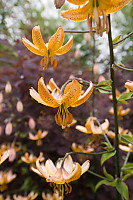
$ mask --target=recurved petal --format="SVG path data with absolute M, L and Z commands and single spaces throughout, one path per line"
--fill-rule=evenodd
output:
M 61 90 L 60 89 L 55 82 L 53 78 L 51 78 L 49 82 L 49 85 L 52 91 L 55 89 L 57 89 L 60 95 Z
M 133 91 L 133 82 L 128 81 L 125 83 L 125 87 L 130 90 Z
M 65 93 L 62 99 L 61 104 L 65 103 L 65 104 L 67 108 L 71 106 L 71 104 L 77 100 L 77 98 L 78 100 L 81 94 L 81 88 L 79 83 L 77 82 L 79 81 L 73 80 L 70 88 L 66 94 Z
M 126 109 L 121 111 L 121 116 L 125 116 L 126 115 L 130 112 L 130 108 L 128 108 Z
M 89 98 L 93 91 L 93 87 L 94 87 L 92 82 L 90 80 L 90 86 L 89 87 L 84 94 L 80 96 L 78 100 L 71 105 L 71 107 L 75 107 L 81 105 L 82 104 Z
M 75 127 L 75 128 L 80 131 L 84 133 L 88 133 L 88 132 L 86 128 L 86 127 L 78 125 Z
M 90 0 L 87 4 L 80 8 L 74 9 L 69 10 L 62 13 L 61 14 L 62 17 L 67 19 L 70 20 L 77 21 L 81 21 L 87 19 L 87 16 L 89 12 L 90 6 Z
M 66 53 L 71 49 L 73 42 L 73 36 L 71 36 L 68 42 L 57 50 L 55 53 L 57 55 L 65 54 Z
M 75 168 L 72 173 L 69 174 L 69 172 L 68 174 L 64 168 L 62 170 L 63 174 L 63 178 L 64 178 L 66 182 L 70 182 L 76 180 L 80 178 L 82 171 L 81 172 L 81 167 L 79 163 L 75 163 Z
M 107 130 L 109 126 L 109 122 L 108 119 L 105 119 L 105 121 L 102 125 L 101 123 L 101 129 L 105 131 Z
M 37 101 L 39 101 L 37 102 L 47 106 L 49 105 L 47 104 L 43 101 L 38 93 L 32 88 L 30 90 L 30 94 L 32 97 L 33 98 Z
M 81 5 L 85 4 L 88 0 L 67 0 L 68 2 L 76 5 Z
M 38 174 L 39 176 L 43 177 L 43 175 L 38 171 L 39 170 L 31 166 L 31 168 L 30 169 L 34 172 Z
M 87 171 L 89 169 L 90 165 L 90 161 L 88 160 L 87 160 L 82 164 L 81 169 L 82 171 L 81 175 Z
M 37 140 L 38 138 L 38 136 L 37 135 L 33 135 L 30 131 L 29 134 L 29 139 L 32 140 Z
M 73 161 L 71 156 L 70 155 L 65 159 L 64 164 L 63 166 L 65 170 L 69 173 L 71 173 L 73 169 Z
M 46 170 L 49 175 L 54 175 L 57 171 L 57 170 L 53 162 L 49 159 L 48 159 L 45 164 Z
M 47 48 L 43 40 L 40 30 L 40 26 L 35 26 L 32 30 L 32 36 L 33 42 L 37 48 L 41 49 L 45 56 L 47 56 L 48 53 Z
M 7 152 L 6 150 L 2 156 L 0 154 L 0 164 L 2 164 L 9 156 L 10 151 L 8 149 Z
M 54 108 L 59 106 L 56 100 L 55 98 L 54 100 L 54 98 L 50 93 L 47 88 L 44 82 L 42 77 L 41 77 L 38 82 L 38 91 L 41 98 L 44 102 L 45 104 L 46 102 L 47 106 L 54 107 Z
M 40 50 L 33 44 L 27 39 L 26 38 L 22 38 L 22 41 L 24 44 L 28 49 L 29 50 L 33 53 L 37 55 L 44 56 L 44 52 L 43 52 Z
M 37 170 L 38 170 L 41 175 L 42 173 L 42 176 L 46 177 L 44 178 L 49 178 L 49 174 L 46 173 L 46 172 L 42 167 L 39 162 L 39 159 L 37 159 L 36 164 Z
M 49 41 L 48 45 L 49 57 L 53 56 L 55 53 L 53 52 L 55 52 L 62 46 L 64 39 L 64 29 L 60 26 L 57 31 L 51 38 Z

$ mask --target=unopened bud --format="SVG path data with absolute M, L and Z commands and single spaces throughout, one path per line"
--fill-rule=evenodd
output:
M 6 94 L 11 93 L 12 89 L 12 87 L 10 83 L 11 82 L 7 82 L 5 88 L 5 92 L 8 93 Z
M 93 67 L 93 71 L 95 75 L 99 74 L 99 66 L 97 62 Z
M 30 129 L 34 129 L 36 125 L 35 120 L 32 118 L 30 118 L 29 121 L 29 125 Z
M 3 101 L 3 95 L 1 91 L 0 94 L 0 105 Z
M 15 160 L 16 156 L 16 152 L 14 148 L 12 148 L 11 150 L 10 148 L 9 161 L 9 162 L 13 162 Z
M 0 104 L 0 112 L 2 112 L 3 108 L 2 104 Z
M 12 132 L 13 127 L 11 122 L 8 122 L 6 125 L 5 129 L 5 133 L 6 135 L 10 135 Z
M 23 103 L 19 100 L 16 105 L 16 108 L 18 112 L 22 112 L 23 110 Z
M 100 75 L 98 79 L 98 83 L 102 81 L 106 80 L 104 76 L 102 75 Z
M 65 2 L 65 0 L 54 0 L 54 2 L 56 9 L 60 9 L 63 5 Z
M 74 56 L 76 59 L 80 58 L 81 54 L 80 48 L 79 50 L 78 48 L 75 52 Z
M 84 35 L 84 39 L 88 42 L 90 41 L 91 37 L 89 33 L 85 33 Z

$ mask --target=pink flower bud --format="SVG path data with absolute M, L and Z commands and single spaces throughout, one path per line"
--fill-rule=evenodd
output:
M 11 93 L 12 89 L 12 87 L 10 83 L 11 82 L 7 82 L 5 88 L 5 92 L 8 93 L 6 94 Z
M 54 0 L 55 5 L 56 9 L 60 9 L 63 5 L 65 2 L 65 0 Z
M 32 118 L 30 118 L 29 121 L 29 125 L 30 129 L 34 129 L 36 125 L 35 120 Z
M 84 39 L 88 42 L 90 41 L 91 37 L 89 33 L 85 33 L 84 35 Z
M 98 79 L 98 83 L 102 81 L 106 80 L 104 76 L 102 75 L 100 75 Z
M 93 71 L 95 75 L 99 74 L 99 66 L 97 62 L 93 67 Z
M 3 101 L 3 95 L 1 91 L 0 94 L 0 105 Z
M 22 112 L 23 110 L 23 103 L 19 100 L 16 105 L 16 108 L 18 112 Z
M 13 162 L 15 160 L 16 156 L 16 152 L 14 148 L 12 148 L 11 150 L 10 148 L 9 161 L 9 162 Z
M 10 135 L 12 132 L 13 127 L 11 122 L 8 122 L 6 125 L 5 129 L 5 133 L 6 135 Z
M 76 59 L 80 58 L 81 54 L 80 48 L 79 50 L 78 48 L 75 52 L 74 56 Z

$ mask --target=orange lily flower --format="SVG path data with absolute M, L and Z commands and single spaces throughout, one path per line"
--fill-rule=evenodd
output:
M 43 68 L 44 66 L 44 69 L 47 69 L 48 67 L 49 58 L 51 57 L 51 66 L 52 64 L 53 68 L 56 68 L 57 64 L 57 60 L 52 57 L 56 55 L 61 55 L 66 53 L 71 49 L 73 42 L 73 36 L 71 36 L 71 37 L 67 43 L 63 46 L 64 36 L 64 29 L 60 26 L 57 31 L 50 39 L 48 43 L 49 44 L 45 44 L 42 37 L 40 30 L 40 26 L 35 26 L 32 30 L 32 35 L 33 43 L 32 43 L 27 39 L 24 37 L 22 40 L 25 46 L 32 52 L 37 55 L 43 56 L 45 58 L 42 58 L 40 63 Z
M 67 191 L 67 193 L 71 192 L 71 190 L 70 185 L 68 189 L 68 183 L 75 180 L 79 179 L 81 175 L 87 171 L 90 165 L 90 161 L 88 160 L 86 160 L 80 167 L 80 164 L 76 162 L 73 162 L 72 158 L 70 155 L 65 159 L 64 164 L 61 159 L 57 161 L 56 167 L 53 162 L 49 159 L 46 161 L 45 165 L 39 163 L 39 160 L 37 160 L 36 165 L 37 169 L 31 167 L 32 171 L 33 171 L 39 175 L 45 178 L 47 182 L 51 182 L 56 184 L 56 188 L 57 186 L 60 192 L 61 188 L 61 187 L 64 183 L 65 187 L 65 191 Z M 62 167 L 62 163 L 63 165 Z
M 116 88 L 116 99 L 118 99 L 121 94 Z M 109 99 L 112 100 L 113 100 L 113 96 L 111 95 L 109 95 Z
M 27 151 L 24 155 L 24 156 L 21 157 L 21 160 L 26 163 L 35 163 L 37 160 L 38 158 L 40 160 L 40 162 L 44 161 L 43 153 L 41 151 L 39 156 L 37 159 L 37 157 L 32 154 L 29 154 Z
M 83 145 L 79 145 L 75 143 L 74 144 L 73 142 L 71 147 L 73 151 L 78 152 L 82 152 L 87 153 L 94 152 L 94 148 L 92 148 L 92 147 L 88 145 L 84 147 Z
M 40 130 L 38 130 L 36 135 L 33 135 L 30 131 L 29 134 L 29 139 L 32 140 L 36 140 L 37 142 L 36 141 L 37 146 L 41 146 L 42 144 L 42 140 L 40 140 L 47 136 L 48 132 L 49 131 L 45 131 L 41 132 L 43 131 L 39 129 Z
M 11 198 L 8 194 L 5 199 L 3 196 L 4 195 L 0 195 L 0 200 L 11 200 Z
M 109 122 L 108 119 L 105 119 L 105 122 L 99 126 L 95 125 L 96 120 L 97 121 L 95 117 L 89 117 L 86 122 L 85 127 L 83 126 L 77 125 L 76 128 L 78 130 L 85 133 L 90 134 L 91 134 L 91 133 L 95 135 L 95 134 L 99 134 L 103 135 L 105 131 L 105 134 L 109 126 Z
M 123 135 L 128 133 L 128 129 L 125 130 L 121 127 L 118 128 L 119 135 Z M 110 138 L 115 138 L 115 133 L 113 131 L 109 130 L 108 129 L 107 134 Z
M 133 81 L 128 81 L 125 83 L 125 87 L 130 90 L 133 91 Z
M 32 200 L 37 199 L 35 198 L 39 195 L 37 193 L 31 192 L 27 195 L 29 196 L 24 196 L 24 197 L 20 195 L 16 196 L 15 193 L 13 196 L 14 200 Z
M 59 107 L 57 114 L 55 116 L 56 123 L 63 128 L 64 128 L 72 123 L 73 119 L 73 117 L 71 113 L 68 110 L 69 107 L 76 107 L 80 105 L 86 101 L 90 96 L 93 90 L 93 84 L 91 81 L 89 87 L 83 95 L 81 95 L 81 88 L 82 88 L 81 84 L 78 83 L 78 81 L 74 80 L 68 84 L 67 85 L 64 90 L 64 94 L 63 94 L 56 84 L 53 79 L 50 79 L 49 84 L 50 88 L 51 86 L 52 93 L 49 92 L 46 86 L 42 77 L 41 77 L 38 82 L 38 94 L 32 87 L 30 90 L 30 94 L 35 100 L 44 105 L 55 108 L 58 107 Z
M 133 152 L 133 145 L 130 144 L 126 145 L 119 144 L 119 148 L 123 151 L 130 152 L 128 151 Z
M 62 200 L 62 198 L 59 194 L 58 190 L 56 190 L 55 193 L 54 192 L 52 196 L 50 193 L 45 194 L 45 192 L 42 193 L 42 196 L 43 200 Z
M 92 18 L 94 18 L 94 20 L 97 26 L 96 29 L 96 31 L 101 37 L 106 24 L 106 31 L 108 34 L 109 28 L 109 24 L 107 16 L 109 14 L 118 11 L 131 1 L 131 0 L 92 0 L 68 0 L 68 2 L 72 3 L 79 6 L 83 6 L 76 9 L 72 9 L 64 12 L 61 14 L 63 18 L 65 18 L 69 20 L 78 21 L 82 21 L 86 19 L 87 19 L 90 32 L 91 36 L 93 36 L 92 27 Z M 102 22 L 100 16 L 104 17 Z
M 128 108 L 124 110 L 123 107 L 124 106 L 119 106 L 117 112 L 118 117 L 121 119 L 123 119 L 123 116 L 127 115 L 130 111 L 130 108 Z M 109 109 L 109 113 L 112 115 L 114 115 L 114 111 L 113 107 Z
M 7 150 L 8 151 L 0 152 L 0 166 L 9 156 L 9 151 Z
M 11 170 L 8 172 L 0 171 L 0 190 L 1 192 L 7 189 L 7 184 L 11 182 L 12 180 L 16 178 L 16 174 L 13 174 Z

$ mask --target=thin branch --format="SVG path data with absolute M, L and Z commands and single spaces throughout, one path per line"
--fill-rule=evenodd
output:
M 93 175 L 105 180 L 112 182 L 114 181 L 112 180 L 107 178 L 100 175 L 96 173 L 91 171 L 92 170 L 88 170 L 86 171 Z
M 90 31 L 88 30 L 64 30 L 65 33 L 90 33 Z M 94 29 L 93 32 L 96 32 Z
M 126 71 L 132 71 L 133 73 L 133 69 L 128 69 L 130 68 L 123 67 L 120 65 L 118 65 L 114 63 L 113 67 L 116 67 Z
M 128 38 L 133 34 L 133 32 L 130 33 L 124 38 L 115 43 L 112 44 L 115 45 L 116 45 L 122 42 Z

